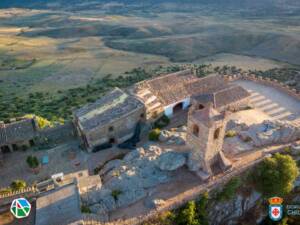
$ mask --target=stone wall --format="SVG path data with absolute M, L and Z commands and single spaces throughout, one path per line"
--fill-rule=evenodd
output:
M 130 114 L 126 115 L 125 117 L 119 118 L 104 126 L 99 127 L 85 134 L 90 148 L 91 148 L 98 145 L 109 142 L 111 140 L 109 139 L 114 140 L 113 142 L 118 144 L 123 142 L 127 140 L 133 136 L 134 134 L 135 129 L 138 122 L 144 119 L 140 116 L 142 115 L 146 116 L 145 115 L 145 110 L 143 107 L 138 109 Z
M 53 127 L 49 128 L 46 128 L 38 131 L 38 135 L 41 141 L 48 139 L 46 140 L 60 143 L 59 142 L 74 138 L 76 134 L 75 131 L 75 129 L 72 122 L 67 122 L 67 123 Z
M 294 89 L 287 85 L 282 83 L 275 79 L 266 78 L 259 76 L 253 75 L 255 74 L 251 74 L 243 75 L 239 74 L 237 75 L 225 75 L 223 76 L 225 80 L 231 82 L 229 81 L 242 80 L 247 80 L 251 81 L 264 85 L 272 87 L 281 91 L 297 99 L 298 100 L 300 100 L 300 93 L 295 89 Z

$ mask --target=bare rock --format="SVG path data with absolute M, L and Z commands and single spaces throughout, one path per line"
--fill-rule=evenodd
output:
M 156 165 L 162 170 L 172 171 L 177 169 L 183 166 L 186 162 L 186 158 L 183 154 L 169 151 L 171 152 L 169 152 L 163 153 L 158 159 Z
M 164 142 L 168 141 L 171 135 L 171 133 L 170 132 L 166 130 L 162 130 L 160 133 L 159 137 L 159 141 Z
M 118 167 L 122 164 L 122 161 L 118 159 L 114 160 L 112 160 L 105 164 L 105 165 L 101 171 L 99 173 L 100 176 L 102 176 L 112 170 Z
M 239 136 L 242 140 L 247 141 L 251 140 L 252 141 L 254 146 L 258 147 L 282 143 L 288 143 L 300 139 L 300 128 L 296 126 L 291 122 L 287 121 L 269 121 L 267 120 L 260 124 L 254 124 L 249 127 L 248 130 L 239 132 Z

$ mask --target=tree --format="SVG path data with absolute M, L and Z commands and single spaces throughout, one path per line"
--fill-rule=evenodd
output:
M 217 194 L 217 200 L 223 201 L 227 201 L 234 197 L 237 190 L 240 186 L 241 185 L 241 181 L 238 177 L 234 177 L 236 178 L 232 178 L 223 188 L 222 191 Z
M 278 153 L 276 153 L 273 157 L 265 159 L 258 167 L 255 173 L 255 184 L 257 189 L 263 193 L 266 197 L 274 196 L 279 195 L 277 196 L 282 196 L 288 194 L 293 188 L 293 184 L 295 180 L 299 175 L 299 171 L 296 163 L 291 156 L 287 155 L 283 155 Z
M 39 166 L 39 162 L 37 158 L 38 157 L 32 156 L 28 156 L 26 160 L 26 161 L 30 168 L 37 168 Z

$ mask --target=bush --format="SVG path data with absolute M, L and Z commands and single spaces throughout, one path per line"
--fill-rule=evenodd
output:
M 186 204 L 186 205 L 178 214 L 176 218 L 176 224 L 181 225 L 200 225 L 200 222 L 197 217 L 196 209 L 196 205 L 195 201 L 191 201 Z
M 7 194 L 12 192 L 12 189 L 10 188 L 4 188 L 6 189 L 1 189 L 0 192 L 0 194 Z
M 115 199 L 113 200 L 117 201 L 120 194 L 122 194 L 122 191 L 117 189 L 115 190 L 113 190 L 111 194 L 111 196 Z
M 38 167 L 39 166 L 39 162 L 37 158 L 38 157 L 32 156 L 28 156 L 26 160 L 26 161 L 30 168 L 34 168 L 33 169 Z
M 258 167 L 254 172 L 253 177 L 255 176 L 255 180 L 253 180 L 257 190 L 263 193 L 266 197 L 275 196 L 283 196 L 289 193 L 293 188 L 294 181 L 295 181 L 299 174 L 299 171 L 296 163 L 291 156 L 287 155 L 283 155 L 278 153 L 276 153 L 273 157 L 265 159 Z
M 206 191 L 201 197 L 199 201 L 196 202 L 197 212 L 197 217 L 200 222 L 201 225 L 207 225 L 209 224 L 208 219 L 207 211 L 206 210 L 208 202 L 208 194 Z
M 82 213 L 86 213 L 90 214 L 91 212 L 90 208 L 88 206 L 82 205 L 81 207 L 81 211 Z
M 155 218 L 154 218 L 142 223 L 142 225 L 174 225 L 175 223 L 175 214 L 173 212 L 169 211 L 166 211 L 161 213 Z
M 228 130 L 225 135 L 226 138 L 231 138 L 236 136 L 237 134 L 238 133 L 234 130 Z
M 161 129 L 165 127 L 170 123 L 170 119 L 165 115 L 164 115 L 154 123 L 154 127 L 157 128 Z
M 217 200 L 222 201 L 227 201 L 231 199 L 235 195 L 237 190 L 240 186 L 241 185 L 241 181 L 240 178 L 236 177 L 234 178 L 233 178 L 223 187 L 222 191 L 217 194 Z
M 149 140 L 152 141 L 156 141 L 160 138 L 159 137 L 161 130 L 158 128 L 154 128 L 156 129 L 151 130 L 149 134 Z
M 27 185 L 25 181 L 23 180 L 16 180 L 12 182 L 11 185 L 10 185 L 13 190 L 19 190 L 25 188 L 26 188 Z
M 290 146 L 286 146 L 284 149 L 283 153 L 286 154 L 291 154 L 291 147 Z

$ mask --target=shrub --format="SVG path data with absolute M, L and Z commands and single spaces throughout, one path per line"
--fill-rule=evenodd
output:
M 117 201 L 120 194 L 122 194 L 122 191 L 117 189 L 115 190 L 113 190 L 111 194 L 111 196 L 115 199 L 113 200 Z
M 158 128 L 154 128 L 156 129 L 151 130 L 149 134 L 149 140 L 152 141 L 156 141 L 160 138 L 159 137 L 161 130 Z
M 82 205 L 81 208 L 81 212 L 84 213 L 89 213 L 87 214 L 91 213 L 91 211 L 89 207 L 84 205 Z
M 10 188 L 4 188 L 6 189 L 1 189 L 0 192 L 0 194 L 7 194 L 12 192 L 12 189 Z
M 165 127 L 170 123 L 170 119 L 165 115 L 164 115 L 154 123 L 154 127 L 157 128 L 161 129 Z
M 252 177 L 256 176 L 255 177 L 254 183 L 257 189 L 260 191 L 267 197 L 278 195 L 276 196 L 282 196 L 288 194 L 293 188 L 293 184 L 295 180 L 299 175 L 299 171 L 296 163 L 291 156 L 287 155 L 283 155 L 278 153 L 276 153 L 273 157 L 265 159 L 258 167 L 254 172 Z
M 235 194 L 237 190 L 240 186 L 241 185 L 241 181 L 240 178 L 236 177 L 234 178 L 233 178 L 223 187 L 222 191 L 217 194 L 217 200 L 222 201 L 227 201 L 231 199 Z
M 176 218 L 176 223 L 179 225 L 200 225 L 200 221 L 197 218 L 196 208 L 196 204 L 195 201 L 189 201 L 183 209 L 181 209 Z
M 52 127 L 53 125 L 53 123 L 52 123 L 48 120 L 40 116 L 37 116 L 33 114 L 27 114 L 23 117 L 27 118 L 31 118 L 29 119 L 35 118 L 35 120 L 36 120 L 39 127 L 39 128 L 44 129 L 42 128 Z
M 208 192 L 205 192 L 201 197 L 199 201 L 196 202 L 197 212 L 197 217 L 200 222 L 201 225 L 207 225 L 209 224 L 208 219 L 207 211 L 206 210 L 208 202 Z
M 234 130 L 228 130 L 225 135 L 226 138 L 231 138 L 236 136 L 237 134 L 238 133 Z
M 176 224 L 175 221 L 175 214 L 173 212 L 169 211 L 166 211 L 161 213 L 156 217 L 154 218 L 142 223 L 142 225 L 172 225 Z
M 290 146 L 286 146 L 283 151 L 284 154 L 291 154 L 291 147 Z
M 11 185 L 10 185 L 13 190 L 19 190 L 25 188 L 26 188 L 27 185 L 25 181 L 23 180 L 16 180 L 12 182 Z
M 39 166 L 39 162 L 37 158 L 38 157 L 32 156 L 28 156 L 26 160 L 26 161 L 30 168 L 37 168 Z

